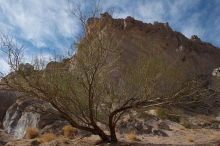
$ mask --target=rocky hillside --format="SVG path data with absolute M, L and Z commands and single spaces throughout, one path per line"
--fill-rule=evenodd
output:
M 135 60 L 138 54 L 153 54 L 158 53 L 165 56 L 167 60 L 171 63 L 176 61 L 178 65 L 176 66 L 182 67 L 182 70 L 189 75 L 194 75 L 192 74 L 201 75 L 210 75 L 214 68 L 220 67 L 220 49 L 208 43 L 204 42 L 199 38 L 195 34 L 189 39 L 179 32 L 172 30 L 168 23 L 163 23 L 155 22 L 154 24 L 141 22 L 143 21 L 136 20 L 130 16 L 124 19 L 114 19 L 107 13 L 103 13 L 100 18 L 92 18 L 88 20 L 87 33 L 97 32 L 97 29 L 104 34 L 110 37 L 113 36 L 114 40 L 118 42 L 118 47 L 123 49 L 122 60 L 127 63 L 127 62 Z M 96 23 L 100 23 L 99 27 L 97 27 Z

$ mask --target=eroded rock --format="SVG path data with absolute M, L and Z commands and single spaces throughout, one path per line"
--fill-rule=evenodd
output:
M 51 125 L 57 121 L 59 121 L 64 120 L 59 117 L 59 115 L 54 114 L 46 112 L 52 109 L 55 113 L 55 111 L 50 104 L 40 100 L 36 99 L 27 98 L 25 99 L 20 99 L 15 103 L 7 110 L 6 115 L 4 119 L 3 126 L 4 130 L 10 134 L 12 134 L 14 137 L 19 139 L 24 137 L 26 133 L 26 129 L 30 127 L 36 127 L 40 129 L 42 129 L 47 126 Z

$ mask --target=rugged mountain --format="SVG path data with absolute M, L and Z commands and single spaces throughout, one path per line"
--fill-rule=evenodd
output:
M 220 49 L 208 43 L 201 41 L 201 39 L 194 35 L 189 39 L 179 32 L 172 30 L 168 23 L 163 23 L 155 22 L 154 24 L 141 22 L 143 21 L 136 20 L 130 16 L 124 19 L 114 19 L 107 13 L 103 13 L 100 18 L 92 18 L 88 20 L 87 30 L 87 34 L 95 32 L 100 32 L 101 36 L 103 34 L 109 37 L 109 38 L 113 36 L 113 40 L 117 42 L 118 47 L 122 49 L 123 51 L 121 59 L 125 64 L 128 62 L 134 62 L 137 58 L 139 54 L 160 54 L 164 56 L 169 63 L 177 62 L 176 66 L 182 68 L 182 71 L 189 75 L 210 75 L 214 68 L 220 67 Z
M 116 74 L 123 72 L 123 69 L 129 67 L 130 64 L 135 64 L 138 59 L 142 57 L 146 58 L 161 57 L 164 62 L 164 66 L 172 67 L 175 71 L 175 74 L 168 75 L 160 80 L 159 86 L 154 89 L 156 96 L 165 96 L 169 93 L 176 90 L 184 81 L 189 80 L 195 77 L 200 80 L 205 81 L 204 86 L 208 86 L 213 89 L 217 89 L 219 85 L 215 82 L 220 82 L 214 77 L 212 77 L 212 72 L 220 66 L 220 49 L 208 43 L 202 41 L 198 36 L 194 35 L 189 39 L 182 34 L 173 30 L 168 23 L 163 23 L 155 22 L 154 24 L 142 22 L 131 17 L 130 16 L 124 19 L 115 19 L 107 13 L 103 13 L 99 18 L 90 18 L 87 23 L 87 29 L 86 34 L 79 44 L 76 56 L 87 49 L 90 49 L 90 46 L 96 45 L 98 39 L 104 45 L 100 47 L 107 47 L 111 49 L 117 47 L 121 51 L 117 61 L 116 69 L 112 71 L 114 77 L 116 77 L 116 81 L 121 77 Z M 219 98 L 210 100 L 207 97 L 200 106 L 200 104 L 193 105 L 190 109 L 197 109 L 197 107 L 202 106 L 196 110 L 206 113 L 205 108 L 208 112 L 210 107 L 214 107 L 213 104 L 219 108 Z M 108 61 L 111 65 L 111 56 Z M 181 82 L 176 83 L 177 80 Z

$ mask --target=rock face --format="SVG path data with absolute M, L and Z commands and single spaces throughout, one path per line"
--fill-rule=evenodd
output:
M 214 69 L 212 73 L 212 76 L 219 78 L 220 78 L 220 67 L 215 69 Z
M 36 127 L 40 129 L 42 129 L 46 126 L 51 125 L 56 122 L 59 121 L 64 121 L 58 115 L 49 113 L 45 113 L 45 110 L 40 110 L 40 107 L 46 107 L 47 112 L 53 108 L 47 103 L 40 101 L 36 99 L 18 99 L 7 111 L 4 119 L 3 126 L 4 130 L 8 133 L 12 134 L 14 137 L 19 139 L 24 137 L 26 133 L 26 129 L 30 127 Z
M 18 93 L 12 91 L 6 90 L 0 90 L 0 102 L 1 100 L 0 105 L 0 127 L 2 127 L 2 122 L 6 112 L 9 107 L 14 103 L 15 103 L 16 99 L 17 99 L 17 95 Z
M 212 73 L 212 75 L 210 87 L 215 90 L 220 92 L 220 66 L 219 68 L 215 68 Z
M 177 66 L 189 77 L 195 75 L 204 75 L 211 74 L 214 68 L 220 67 L 220 49 L 208 43 L 202 41 L 198 36 L 194 35 L 189 39 L 182 34 L 178 32 L 172 30 L 168 23 L 162 23 L 156 22 L 153 24 L 149 23 L 145 23 L 141 21 L 135 19 L 129 16 L 124 19 L 116 19 L 112 18 L 109 14 L 105 13 L 99 18 L 93 18 L 88 20 L 87 34 L 97 32 L 101 29 L 101 34 L 112 36 L 114 33 L 114 39 L 117 43 L 118 47 L 122 49 L 121 62 L 125 64 L 135 61 L 139 53 L 144 54 L 152 54 L 157 53 L 164 56 L 167 61 L 171 63 L 178 60 Z M 99 23 L 101 25 L 95 25 Z

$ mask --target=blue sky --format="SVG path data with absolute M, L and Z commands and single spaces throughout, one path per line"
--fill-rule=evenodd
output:
M 13 36 L 18 42 L 25 45 L 25 52 L 26 60 L 30 61 L 32 57 L 40 53 L 46 58 L 52 57 L 51 50 L 56 50 L 56 52 L 65 54 L 70 46 L 76 35 L 79 31 L 78 22 L 70 14 L 69 9 L 68 0 L 0 0 L 0 32 L 6 34 Z M 120 18 L 124 18 L 128 16 L 132 16 L 137 19 L 150 23 L 155 21 L 168 22 L 174 30 L 181 32 L 188 37 L 194 34 L 198 35 L 203 41 L 206 41 L 220 47 L 220 0 L 100 0 L 102 6 L 104 11 L 114 8 L 114 17 Z M 7 62 L 0 51 L 0 71 L 8 71 Z M 93 6 L 93 0 L 78 0 L 82 4 L 88 8 Z

